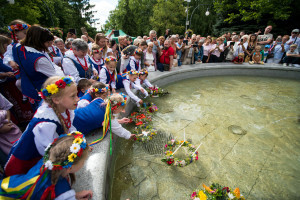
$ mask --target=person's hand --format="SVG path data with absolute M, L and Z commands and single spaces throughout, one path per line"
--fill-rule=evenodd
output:
M 145 91 L 142 87 L 140 90 L 143 94 Z
M 9 64 L 13 69 L 19 69 L 19 65 L 15 62 L 13 61 L 9 61 L 8 65 Z
M 290 45 L 294 42 L 292 41 L 287 44 Z
M 158 48 L 159 45 L 157 41 L 153 41 L 154 45 L 156 45 Z
M 84 35 L 88 37 L 89 37 L 88 34 L 88 32 L 85 32 Z
M 114 88 L 112 88 L 112 93 L 116 93 L 116 89 Z
M 143 100 L 141 100 L 137 103 L 142 104 L 143 104 Z
M 261 32 L 261 30 L 258 30 L 257 33 L 260 34 Z
M 98 72 L 95 70 L 93 70 L 93 76 L 97 77 L 98 76 Z
M 10 131 L 13 127 L 13 123 L 12 122 L 8 122 L 4 124 L 0 129 L 0 133 L 6 133 Z
M 123 118 L 117 121 L 121 124 L 125 123 L 129 123 L 130 121 L 130 119 L 128 118 Z
M 92 198 L 93 194 L 94 193 L 90 190 L 82 190 L 84 191 L 78 192 L 76 193 L 75 198 L 78 200 L 87 200 Z
M 6 77 L 13 78 L 14 77 L 14 73 L 12 72 L 6 72 L 1 74 L 3 75 L 1 76 Z
M 135 139 L 136 137 L 136 135 L 135 134 L 131 134 L 130 139 Z

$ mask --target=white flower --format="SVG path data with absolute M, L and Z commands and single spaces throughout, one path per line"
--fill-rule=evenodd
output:
M 229 192 L 228 195 L 228 196 L 230 199 L 234 199 L 234 195 L 233 194 Z
M 49 170 L 52 170 L 53 169 L 53 165 L 51 160 L 49 160 L 45 163 L 45 167 Z
M 194 200 L 200 200 L 197 196 Z
M 73 144 L 72 143 L 72 147 L 71 145 L 70 150 L 71 152 L 76 154 L 80 149 L 81 148 L 79 144 L 77 143 Z
M 180 166 L 185 166 L 186 164 L 185 160 L 183 160 L 180 162 Z
M 47 147 L 45 148 L 45 152 L 48 151 L 51 146 L 52 143 L 49 143 Z

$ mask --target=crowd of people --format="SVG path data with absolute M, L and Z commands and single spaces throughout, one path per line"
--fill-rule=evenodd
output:
M 71 189 L 72 175 L 82 167 L 87 157 L 88 148 L 84 136 L 94 130 L 104 127 L 108 127 L 106 123 L 110 123 L 110 128 L 113 133 L 126 139 L 132 139 L 136 136 L 124 128 L 121 124 L 131 121 L 127 118 L 118 119 L 118 114 L 125 111 L 127 96 L 138 106 L 144 103 L 141 97 L 148 97 L 147 88 L 153 87 L 147 78 L 149 71 L 169 71 L 176 67 L 188 64 L 194 64 L 224 62 L 259 64 L 270 63 L 283 63 L 283 65 L 299 66 L 299 29 L 294 29 L 291 35 L 278 36 L 275 41 L 271 32 L 273 26 L 267 26 L 263 34 L 259 32 L 247 35 L 243 31 L 238 34 L 229 32 L 219 37 L 204 37 L 187 32 L 185 36 L 176 34 L 172 35 L 171 30 L 167 29 L 165 35 L 158 37 L 155 30 L 149 31 L 149 36 L 137 37 L 134 41 L 128 36 L 119 36 L 117 41 L 112 39 L 113 31 L 108 35 L 98 32 L 93 40 L 86 32 L 78 38 L 75 29 L 70 29 L 65 40 L 54 35 L 47 29 L 37 25 L 30 25 L 21 20 L 13 20 L 8 27 L 11 37 L 0 35 L 0 135 L 0 158 L 2 183 L 7 184 L 7 188 L 2 187 L 0 196 L 13 198 L 54 199 L 89 199 L 92 195 L 92 191 L 84 191 L 77 193 Z M 112 113 L 110 120 L 106 120 L 108 104 Z M 102 140 L 106 135 L 107 129 L 104 130 Z M 8 188 L 19 188 L 17 192 Z M 118 93 L 121 88 L 126 94 Z M 138 90 L 139 94 L 132 90 Z

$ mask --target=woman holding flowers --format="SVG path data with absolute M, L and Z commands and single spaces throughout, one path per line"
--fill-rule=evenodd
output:
M 46 146 L 61 135 L 76 130 L 73 125 L 74 114 L 74 110 L 77 106 L 78 99 L 77 94 L 77 85 L 68 77 L 59 77 L 55 76 L 50 78 L 45 82 L 40 94 L 44 102 L 38 109 L 33 118 L 30 122 L 22 136 L 13 146 L 10 152 L 8 161 L 5 167 L 5 174 L 8 176 L 25 173 L 39 161 L 44 154 Z

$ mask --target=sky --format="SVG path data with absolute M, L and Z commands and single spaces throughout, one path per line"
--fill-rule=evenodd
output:
M 95 18 L 99 18 L 99 21 L 96 22 L 101 24 L 96 24 L 97 31 L 98 30 L 100 30 L 102 25 L 104 25 L 106 20 L 107 20 L 109 15 L 109 11 L 114 10 L 116 7 L 118 3 L 118 0 L 90 0 L 90 4 L 92 4 L 96 6 L 92 9 L 95 11 L 97 11 L 98 12 L 94 14 L 95 16 Z

